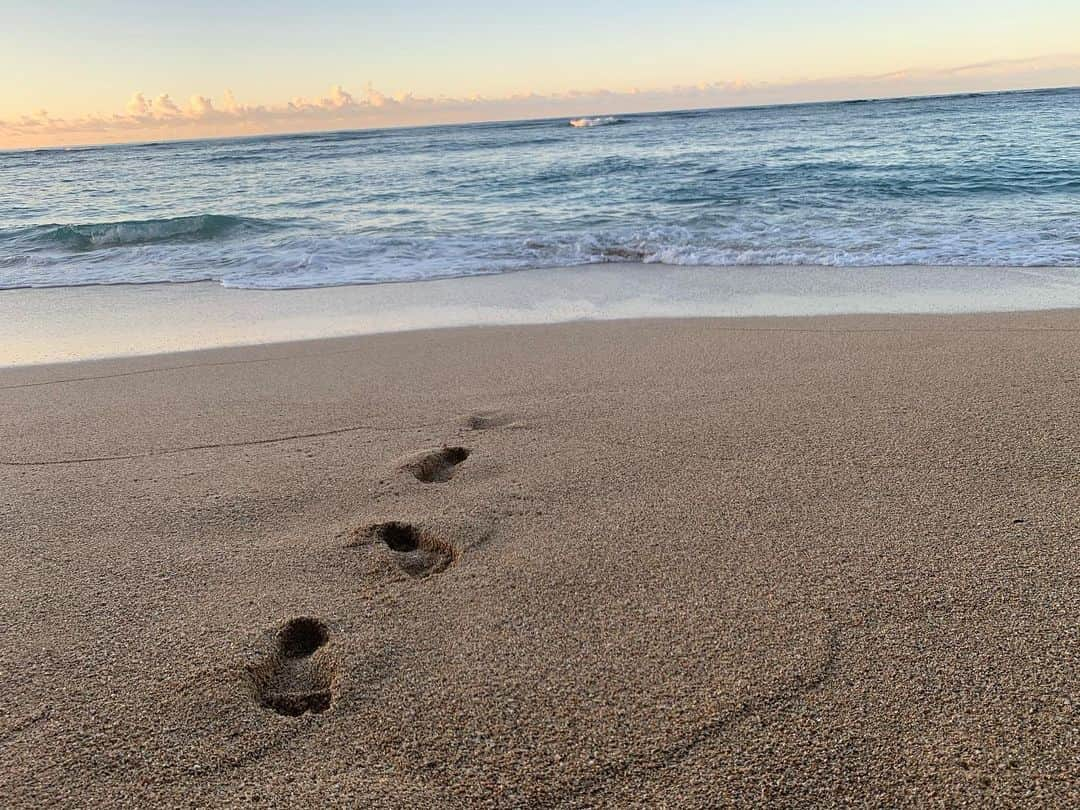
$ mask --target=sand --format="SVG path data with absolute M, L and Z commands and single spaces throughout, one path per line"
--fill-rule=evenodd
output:
M 663 320 L 450 329 L 0 371 L 0 675 L 0 806 L 304 806 L 395 807 L 1076 806 L 1080 731 L 1080 310 L 968 316 L 865 316 L 789 319 Z
M 212 348 L 464 326 L 527 325 L 614 319 L 688 317 L 812 316 L 863 313 L 947 314 L 1080 308 L 1080 276 L 1073 267 L 875 267 L 681 266 L 623 263 L 607 263 L 416 282 L 280 290 L 227 289 L 217 282 L 139 284 L 0 290 L 0 365 L 65 362 L 128 355 L 171 353 Z

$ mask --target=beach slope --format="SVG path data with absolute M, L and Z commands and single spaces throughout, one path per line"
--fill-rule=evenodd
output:
M 80 806 L 652 807 L 1032 804 L 1075 807 L 1080 635 L 1080 317 L 1075 310 L 985 315 L 619 321 L 430 331 L 0 370 L 0 673 L 0 804 L 7 807 Z

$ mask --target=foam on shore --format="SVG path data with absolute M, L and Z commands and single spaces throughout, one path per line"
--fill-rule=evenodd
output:
M 424 282 L 278 291 L 227 290 L 214 283 L 131 285 L 0 291 L 0 366 L 156 353 L 317 338 L 462 326 L 528 324 L 657 317 L 805 316 L 856 313 L 964 313 L 1080 307 L 1080 277 L 1074 268 L 1018 268 L 666 267 L 631 264 L 611 264 Z

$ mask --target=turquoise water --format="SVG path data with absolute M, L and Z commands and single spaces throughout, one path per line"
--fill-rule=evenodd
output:
M 411 280 L 616 261 L 679 265 L 975 265 L 1071 267 L 1080 265 L 1080 89 L 619 116 L 592 120 L 555 120 L 57 150 L 0 152 L 0 287 L 214 280 L 234 287 L 279 288 Z

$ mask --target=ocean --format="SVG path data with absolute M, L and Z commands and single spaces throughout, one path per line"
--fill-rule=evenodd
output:
M 668 265 L 1080 267 L 1080 88 L 957 96 L 848 102 L 97 147 L 0 152 L 0 288 L 204 281 L 240 288 L 271 289 L 408 281 L 612 262 Z

